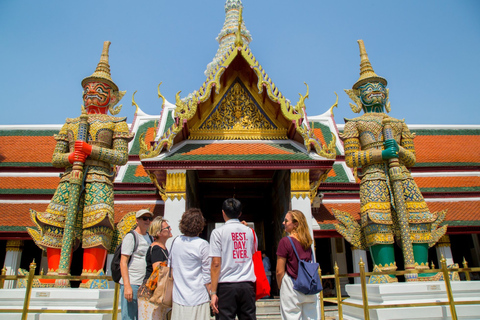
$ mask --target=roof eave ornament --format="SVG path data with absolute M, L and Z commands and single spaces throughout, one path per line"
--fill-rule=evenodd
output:
M 243 42 L 241 33 L 243 18 L 242 11 L 243 13 L 243 7 L 240 7 L 239 14 L 237 32 L 236 30 L 236 35 L 235 46 L 238 47 L 243 47 Z

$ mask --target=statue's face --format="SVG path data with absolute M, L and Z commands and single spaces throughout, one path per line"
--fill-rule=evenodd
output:
M 112 94 L 113 92 L 112 88 L 108 84 L 100 82 L 88 82 L 84 87 L 84 91 L 83 95 L 84 105 L 88 113 L 107 113 L 108 107 L 110 103 L 114 98 Z
M 379 82 L 371 82 L 359 87 L 360 97 L 362 103 L 364 107 L 366 112 L 382 112 L 386 102 L 387 98 L 386 96 L 387 94 L 385 86 Z

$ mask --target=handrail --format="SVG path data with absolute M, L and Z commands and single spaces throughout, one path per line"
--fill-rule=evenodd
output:
M 112 309 L 104 310 L 82 309 L 67 309 L 63 310 L 57 309 L 29 309 L 33 282 L 34 279 L 63 279 L 71 281 L 76 281 L 90 279 L 112 280 L 112 276 L 47 276 L 43 275 L 37 276 L 34 275 L 36 266 L 35 262 L 32 262 L 29 267 L 29 271 L 28 276 L 22 275 L 6 275 L 6 270 L 2 268 L 2 272 L 0 276 L 0 289 L 3 289 L 4 280 L 15 280 L 27 278 L 27 282 L 24 302 L 22 310 L 18 309 L 0 309 L 0 313 L 22 313 L 21 320 L 26 320 L 29 313 L 35 312 L 36 313 L 87 313 L 91 314 L 93 313 L 112 314 L 112 320 L 117 320 L 118 314 L 120 284 L 115 282 L 114 297 Z
M 369 305 L 368 301 L 366 277 L 374 275 L 393 275 L 397 276 L 414 273 L 426 272 L 413 269 L 414 270 L 392 271 L 385 271 L 365 272 L 365 264 L 361 259 L 359 264 L 360 268 L 360 273 L 354 273 L 340 274 L 339 269 L 336 262 L 334 268 L 334 275 L 329 275 L 321 276 L 321 280 L 328 279 L 335 279 L 336 297 L 332 298 L 325 298 L 322 293 L 320 296 L 320 306 L 322 313 L 322 320 L 324 319 L 324 302 L 336 303 L 338 307 L 338 319 L 343 320 L 343 305 L 359 308 L 363 308 L 364 312 L 364 320 L 370 320 L 369 311 L 373 309 L 380 309 L 395 308 L 436 306 L 443 305 L 448 305 L 450 309 L 452 320 L 457 320 L 456 305 L 467 305 L 480 304 L 480 300 L 460 301 L 456 302 L 453 297 L 450 277 L 448 272 L 457 272 L 465 274 L 466 281 L 470 281 L 470 272 L 480 272 L 480 267 L 470 268 L 464 258 L 463 264 L 463 268 L 447 268 L 446 261 L 442 256 L 440 269 L 429 269 L 428 272 L 437 273 L 442 272 L 446 288 L 447 297 L 447 301 L 443 302 L 430 302 L 402 304 L 374 305 Z M 347 298 L 341 296 L 341 291 L 340 278 L 355 278 L 360 277 L 361 282 L 362 300 L 362 304 L 342 301 Z

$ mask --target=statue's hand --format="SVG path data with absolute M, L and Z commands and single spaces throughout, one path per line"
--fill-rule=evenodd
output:
M 86 161 L 87 155 L 87 154 L 81 151 L 75 151 L 71 153 L 70 153 L 68 157 L 68 161 L 72 164 L 77 161 L 79 161 L 83 163 Z
M 383 142 L 384 146 L 385 149 L 393 147 L 398 153 L 399 147 L 397 141 L 394 139 L 390 139 Z
M 394 139 L 390 139 L 384 142 L 384 148 L 385 148 L 382 152 L 382 159 L 386 160 L 384 159 L 398 158 L 398 155 L 399 147 L 397 143 Z
M 83 141 L 77 140 L 75 143 L 75 151 L 80 151 L 86 154 L 87 156 L 91 154 L 92 150 L 92 146 L 87 143 Z

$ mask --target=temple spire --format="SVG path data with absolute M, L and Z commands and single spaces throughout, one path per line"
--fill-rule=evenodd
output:
M 243 7 L 241 0 L 226 0 L 225 7 L 226 18 L 222 29 L 216 39 L 219 43 L 219 47 L 213 61 L 208 64 L 204 74 L 207 75 L 213 70 L 214 70 L 223 55 L 234 45 L 241 43 L 248 45 L 252 39 L 250 32 L 246 29 L 245 24 L 241 15 L 241 11 Z M 240 24 L 242 26 L 239 34 L 241 37 L 240 42 L 237 35 Z

